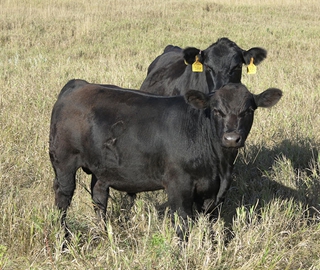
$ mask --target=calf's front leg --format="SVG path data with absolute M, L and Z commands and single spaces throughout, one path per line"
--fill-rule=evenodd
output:
M 194 191 L 191 185 L 187 184 L 188 181 L 184 181 L 179 183 L 171 183 L 167 189 L 168 197 L 168 201 L 170 209 L 172 223 L 176 228 L 176 232 L 178 236 L 181 240 L 188 241 L 189 228 L 188 227 L 189 222 L 188 218 L 193 219 L 192 205 L 193 207 L 193 195 Z M 176 223 L 176 217 L 180 220 Z

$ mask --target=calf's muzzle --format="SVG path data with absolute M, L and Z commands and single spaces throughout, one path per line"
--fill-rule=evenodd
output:
M 234 148 L 238 148 L 243 146 L 243 142 L 242 137 L 240 134 L 233 132 L 229 132 L 231 133 L 225 133 L 223 136 L 222 141 L 222 145 L 225 147 Z

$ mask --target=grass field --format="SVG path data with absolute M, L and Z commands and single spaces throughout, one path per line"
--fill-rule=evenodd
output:
M 225 0 L 205 1 L 177 0 L 173 1 L 135 0 L 102 1 L 48 0 L 0 0 L 0 254 L 0 269 L 243 269 L 311 269 L 320 269 L 320 68 L 320 6 L 317 0 Z M 52 186 L 54 174 L 49 161 L 48 148 L 49 124 L 52 107 L 60 90 L 69 79 L 80 78 L 90 82 L 113 84 L 124 87 L 139 88 L 145 76 L 148 65 L 169 43 L 183 47 L 192 46 L 204 49 L 221 37 L 228 37 L 244 49 L 259 46 L 268 49 L 268 57 L 258 68 L 257 75 L 248 75 L 244 72 L 242 81 L 255 94 L 271 87 L 281 88 L 284 93 L 282 100 L 273 108 L 257 110 L 254 124 L 246 146 L 241 152 L 236 162 L 233 182 L 217 223 L 211 223 L 201 215 L 191 231 L 188 245 L 180 246 L 167 214 L 159 216 L 155 207 L 166 200 L 164 191 L 140 194 L 131 211 L 126 210 L 124 194 L 114 191 L 108 209 L 108 233 L 100 232 L 95 223 L 89 192 L 89 177 L 80 172 L 77 176 L 77 189 L 67 218 L 73 235 L 68 249 L 62 252 L 63 234 L 58 225 L 58 213 L 55 207 Z M 213 241 L 208 234 L 211 227 L 216 233 Z

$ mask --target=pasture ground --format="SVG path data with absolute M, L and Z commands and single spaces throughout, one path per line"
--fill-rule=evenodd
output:
M 0 269 L 246 269 L 320 269 L 320 154 L 320 53 L 320 6 L 317 0 L 224 0 L 206 1 L 177 0 L 173 1 L 135 0 L 102 1 L 48 0 L 0 0 L 0 254 Z M 204 49 L 221 37 L 228 37 L 244 49 L 259 46 L 268 49 L 268 57 L 258 68 L 257 75 L 248 75 L 244 72 L 242 80 L 254 94 L 271 87 L 279 87 L 284 93 L 282 100 L 272 109 L 259 109 L 256 113 L 255 122 L 245 148 L 241 152 L 236 162 L 233 183 L 217 222 L 212 224 L 202 215 L 192 229 L 189 244 L 180 247 L 167 214 L 159 216 L 155 207 L 166 199 L 164 192 L 141 193 L 130 212 L 120 205 L 125 201 L 124 194 L 114 191 L 108 207 L 108 233 L 101 233 L 95 223 L 89 192 L 89 177 L 80 172 L 77 176 L 77 189 L 68 216 L 72 239 L 68 249 L 61 253 L 62 233 L 57 223 L 58 214 L 55 208 L 52 186 L 53 174 L 48 155 L 49 121 L 52 107 L 61 88 L 69 79 L 79 78 L 96 83 L 108 83 L 130 88 L 139 88 L 146 75 L 147 67 L 155 57 L 161 53 L 168 43 L 183 47 L 192 46 Z M 210 227 L 216 232 L 214 240 L 209 236 Z

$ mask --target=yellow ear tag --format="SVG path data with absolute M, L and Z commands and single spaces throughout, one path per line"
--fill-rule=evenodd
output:
M 195 72 L 203 72 L 203 66 L 201 62 L 199 62 L 199 59 L 197 55 L 195 58 L 195 61 L 192 65 L 192 71 Z
M 250 63 L 247 67 L 247 73 L 250 74 L 255 74 L 257 69 L 253 62 L 254 58 L 251 58 L 250 61 Z

